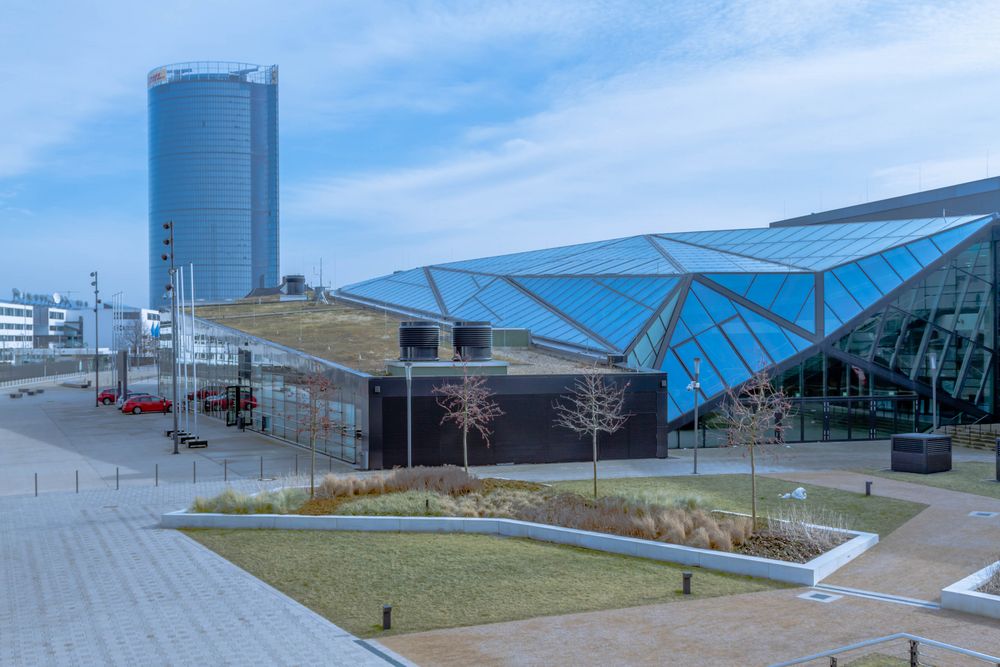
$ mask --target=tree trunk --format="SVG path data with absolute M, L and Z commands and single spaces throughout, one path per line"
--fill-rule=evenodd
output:
M 593 491 L 595 499 L 598 497 L 597 485 L 597 462 L 598 458 L 597 439 L 598 435 L 596 429 L 592 434 L 593 456 Z
M 311 432 L 310 435 L 311 461 L 310 459 L 310 498 L 314 498 L 315 488 L 315 472 L 316 450 L 316 439 L 315 432 Z
M 464 469 L 467 474 L 468 472 L 468 457 L 467 438 L 468 428 L 466 424 L 463 428 L 463 451 Z
M 751 490 L 752 500 L 751 504 L 752 508 L 752 530 L 756 530 L 757 509 L 756 486 L 755 455 L 755 447 L 752 443 L 749 448 L 751 472 Z

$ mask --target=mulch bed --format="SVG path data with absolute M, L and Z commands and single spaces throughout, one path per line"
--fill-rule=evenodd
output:
M 797 563 L 805 563 L 826 552 L 829 548 L 824 549 L 812 544 L 789 539 L 783 536 L 771 534 L 764 532 L 758 532 L 751 536 L 748 540 L 738 547 L 734 548 L 734 552 L 739 554 L 779 560 Z M 850 536 L 842 535 L 833 539 L 837 542 L 832 546 L 837 546 L 848 540 Z

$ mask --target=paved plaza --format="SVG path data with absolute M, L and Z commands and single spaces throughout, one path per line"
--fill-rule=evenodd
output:
M 94 391 L 49 385 L 43 394 L 15 399 L 0 394 L 0 495 L 33 494 L 37 473 L 39 493 L 75 490 L 78 474 L 80 490 L 115 488 L 116 482 L 121 486 L 151 486 L 160 483 L 259 478 L 262 466 L 265 479 L 306 471 L 309 463 L 307 452 L 263 435 L 226 426 L 221 419 L 199 415 L 197 434 L 209 441 L 208 448 L 190 449 L 182 445 L 178 456 L 172 454 L 172 440 L 163 435 L 173 424 L 172 414 L 125 415 L 113 406 L 94 407 Z M 348 472 L 353 466 L 319 455 L 316 463 L 321 471 Z M 138 389 L 156 392 L 156 382 L 136 385 Z M 193 417 L 188 419 L 189 431 L 195 432 Z
M 211 441 L 208 450 L 186 450 L 176 457 L 163 433 L 171 417 L 159 415 L 130 416 L 92 405 L 92 392 L 52 386 L 43 394 L 0 403 L 0 665 L 75 664 L 345 664 L 469 665 L 478 664 L 765 664 L 892 632 L 907 631 L 986 652 L 1000 653 L 1000 623 L 933 608 L 941 588 L 983 565 L 1000 543 L 1000 517 L 978 519 L 967 516 L 973 510 L 1000 511 L 998 500 L 878 478 L 875 493 L 926 503 L 931 506 L 823 584 L 927 600 L 927 607 L 842 592 L 843 597 L 827 604 L 800 599 L 802 588 L 544 618 L 389 637 L 382 643 L 360 640 L 178 532 L 158 528 L 159 514 L 187 506 L 196 495 L 211 495 L 224 488 L 224 470 L 235 486 L 254 491 L 263 457 L 266 478 L 293 472 L 297 454 L 304 473 L 306 453 L 268 438 L 204 419 L 198 430 Z M 889 461 L 886 442 L 794 444 L 762 462 L 761 470 L 786 480 L 861 491 L 865 476 L 845 471 L 877 467 Z M 693 452 L 673 450 L 669 459 L 600 462 L 602 478 L 691 474 Z M 587 478 L 590 463 L 481 467 L 476 474 L 542 481 Z M 709 474 L 746 472 L 747 462 L 738 450 L 700 450 L 698 471 Z M 990 452 L 956 449 L 955 460 L 993 460 Z M 350 471 L 350 465 L 322 461 L 337 472 Z M 34 496 L 33 473 L 39 473 L 39 496 Z M 75 471 L 80 471 L 80 493 L 75 492 Z

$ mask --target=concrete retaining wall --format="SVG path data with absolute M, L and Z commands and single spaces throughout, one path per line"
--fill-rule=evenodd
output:
M 415 532 L 488 534 L 532 539 L 692 566 L 807 586 L 814 585 L 878 542 L 877 534 L 848 531 L 854 537 L 843 544 L 805 564 L 801 564 L 670 544 L 659 542 L 509 519 L 430 517 L 251 515 L 192 513 L 185 510 L 161 515 L 161 526 L 165 528 L 211 528 Z
M 941 607 L 996 619 L 1000 619 L 1000 596 L 990 595 L 976 591 L 991 575 L 994 569 L 1000 567 L 1000 560 L 943 589 L 941 595 Z

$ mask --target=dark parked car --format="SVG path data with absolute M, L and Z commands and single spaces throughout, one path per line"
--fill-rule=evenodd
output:
M 165 413 L 170 411 L 171 407 L 171 401 L 163 397 L 148 394 L 135 396 L 125 401 L 122 407 L 122 412 L 126 413 L 139 414 L 145 412 L 158 412 Z

